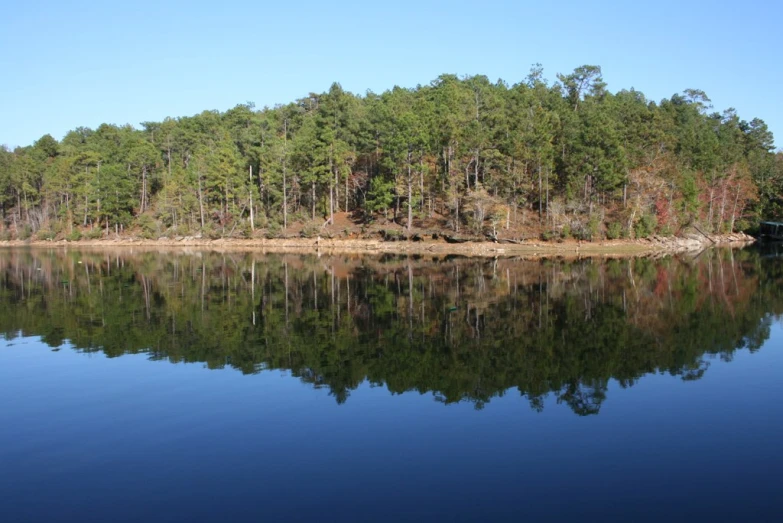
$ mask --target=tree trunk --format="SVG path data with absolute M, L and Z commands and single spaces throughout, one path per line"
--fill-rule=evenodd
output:
M 735 218 L 736 216 L 737 206 L 739 198 L 740 192 L 740 185 L 738 184 L 736 193 L 735 200 L 732 212 L 730 228 L 730 233 L 734 233 Z
M 225 234 L 225 226 L 228 214 L 229 192 L 229 184 L 228 173 L 226 177 L 224 200 L 223 216 L 221 218 L 221 234 Z
M 455 228 L 456 232 L 459 232 L 459 224 L 460 220 L 459 207 L 459 197 L 457 194 L 455 209 Z
M 330 206 L 329 218 L 329 222 L 332 226 L 334 223 L 334 186 L 333 181 L 330 180 L 329 204 Z
M 541 164 L 539 159 L 538 166 L 538 176 L 539 210 L 539 224 L 543 223 L 542 222 L 542 216 L 543 212 L 542 203 L 543 190 L 542 175 L 542 169 Z
M 334 189 L 335 193 L 334 198 L 334 211 L 339 213 L 339 169 L 335 169 L 334 176 L 335 174 L 334 181 Z
M 287 182 L 286 178 L 287 172 L 287 118 L 284 122 L 284 139 L 283 162 L 283 177 L 282 181 L 283 187 L 283 216 L 284 222 L 283 227 L 284 231 L 287 227 Z
M 205 226 L 204 215 L 203 199 L 203 195 L 201 179 L 201 172 L 198 175 L 198 193 L 199 199 L 200 217 L 201 229 L 203 230 Z
M 723 190 L 721 206 L 717 232 L 720 232 L 724 219 L 725 206 L 726 198 L 727 187 L 728 183 L 724 180 L 723 186 Z
M 313 181 L 312 184 L 312 196 L 311 200 L 312 214 L 312 220 L 315 220 L 316 206 L 316 192 L 315 181 Z
M 69 232 L 72 232 L 73 228 L 73 213 L 71 208 L 70 207 L 70 197 L 69 192 L 66 192 L 66 205 L 68 224 L 69 228 Z M 29 211 L 28 213 L 28 223 L 29 221 Z
M 549 199 L 549 171 L 547 168 L 547 171 L 545 183 L 546 194 L 545 205 L 545 209 L 546 219 L 547 223 L 550 223 L 550 216 L 548 203 Z
M 477 147 L 475 154 L 474 178 L 474 187 L 476 187 L 478 183 L 479 173 L 479 172 L 480 151 Z
M 329 172 L 335 175 L 335 177 L 333 180 L 330 175 L 329 186 L 329 223 L 333 225 L 334 223 L 334 185 L 336 177 L 336 174 L 334 167 L 333 156 L 333 146 L 334 145 L 330 146 L 329 161 Z
M 16 191 L 17 201 L 17 206 L 16 211 L 17 212 L 13 213 L 14 227 L 18 236 L 18 231 L 19 225 L 17 222 L 17 214 L 18 216 L 18 220 L 22 222 L 22 217 L 21 213 L 22 211 L 21 200 L 21 196 L 18 190 Z
M 249 168 L 249 182 L 250 180 L 249 189 L 249 200 L 250 218 L 250 222 L 251 232 L 254 232 L 254 214 L 252 192 L 253 187 L 252 164 Z
M 425 208 L 425 201 L 424 196 L 425 192 L 424 190 L 423 155 L 420 151 L 421 157 L 420 155 L 419 176 L 419 187 L 421 198 L 420 207 L 420 211 L 424 216 Z
M 101 205 L 100 190 L 98 193 L 96 211 L 96 219 L 98 222 L 100 228 L 100 223 Z M 97 164 L 97 175 L 98 185 L 100 188 L 100 169 L 101 163 L 100 160 Z
M 146 165 L 142 165 L 142 191 L 140 205 L 140 214 L 144 212 L 146 208 L 147 178 L 146 180 L 147 169 Z
M 411 152 L 409 151 L 407 161 L 408 174 L 407 183 L 408 208 L 407 225 L 407 231 L 410 233 L 412 225 L 412 187 L 413 183 L 411 161 Z

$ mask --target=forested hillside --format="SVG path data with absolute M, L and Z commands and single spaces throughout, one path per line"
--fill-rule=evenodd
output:
M 228 110 L 142 123 L 140 128 L 102 124 L 96 129 L 76 128 L 59 141 L 47 134 L 28 147 L 0 148 L 0 239 L 108 237 L 126 233 L 153 239 L 162 236 L 257 237 L 368 235 L 381 228 L 402 238 L 418 230 L 471 236 L 612 238 L 675 234 L 691 224 L 711 233 L 751 228 L 760 219 L 780 218 L 783 213 L 783 154 L 774 151 L 773 136 L 761 119 L 742 120 L 733 109 L 714 113 L 705 93 L 691 89 L 656 103 L 635 90 L 607 91 L 598 66 L 584 66 L 550 84 L 537 65 L 520 83 L 491 82 L 484 76 L 442 75 L 427 85 L 355 96 L 334 83 L 327 93 L 311 94 L 288 104 L 259 110 L 249 103 Z

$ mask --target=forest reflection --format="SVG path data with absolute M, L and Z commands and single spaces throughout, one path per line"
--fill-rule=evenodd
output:
M 0 250 L 0 329 L 8 340 L 17 336 L 39 336 L 52 348 L 67 343 L 79 351 L 101 351 L 110 357 L 146 352 L 153 361 L 202 362 L 214 369 L 232 367 L 248 374 L 279 368 L 316 387 L 325 387 L 341 403 L 364 381 L 399 392 L 431 393 L 443 403 L 470 401 L 479 409 L 496 396 L 522 394 L 534 409 L 542 410 L 545 396 L 553 395 L 579 415 L 598 414 L 611 379 L 628 388 L 648 373 L 663 372 L 696 381 L 707 371 L 711 354 L 729 360 L 737 349 L 757 350 L 764 344 L 775 317 L 783 312 L 783 273 L 779 261 L 752 250 L 713 249 L 692 257 L 618 259 L 546 260 L 405 257 L 315 256 L 249 253 L 123 251 Z

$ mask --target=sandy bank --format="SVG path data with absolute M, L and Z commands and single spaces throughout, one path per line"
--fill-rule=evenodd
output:
M 124 247 L 175 248 L 187 247 L 214 250 L 248 250 L 270 252 L 386 254 L 409 254 L 489 256 L 629 256 L 662 253 L 675 253 L 699 251 L 713 245 L 740 245 L 752 243 L 755 239 L 742 233 L 716 236 L 656 237 L 640 240 L 611 240 L 591 242 L 564 241 L 560 242 L 527 241 L 513 244 L 489 242 L 448 243 L 442 240 L 408 241 L 395 242 L 358 239 L 311 239 L 301 238 L 279 239 L 211 239 L 190 237 L 149 240 L 134 238 L 69 241 L 10 241 L 0 242 L 0 247 L 71 248 L 111 248 Z

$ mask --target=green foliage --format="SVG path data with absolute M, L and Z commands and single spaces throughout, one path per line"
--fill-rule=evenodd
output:
M 654 214 L 643 214 L 634 224 L 634 233 L 637 238 L 647 238 L 653 234 L 657 225 L 657 220 Z
M 608 224 L 606 231 L 606 235 L 607 239 L 612 240 L 619 239 L 623 232 L 623 227 L 621 223 L 614 221 Z
M 96 240 L 100 239 L 104 236 L 104 232 L 100 227 L 96 227 L 89 230 L 85 233 L 85 237 L 89 240 Z
M 281 237 L 282 232 L 282 226 L 276 221 L 269 221 L 269 222 L 266 228 L 265 234 L 265 238 L 269 239 L 273 239 Z
M 248 239 L 253 237 L 253 232 L 249 223 L 247 222 L 243 222 L 238 228 L 240 237 Z
M 208 223 L 202 231 L 202 235 L 209 239 L 213 240 L 220 239 L 222 235 L 221 231 L 212 223 Z
M 153 219 L 153 217 L 147 214 L 144 214 L 138 217 L 137 223 L 141 230 L 140 234 L 142 238 L 147 239 L 157 239 L 160 235 L 160 231 L 158 223 Z
M 299 235 L 303 238 L 315 238 L 319 235 L 321 231 L 320 227 L 314 224 L 306 224 L 301 230 Z
M 57 235 L 56 232 L 50 229 L 42 229 L 37 232 L 36 237 L 38 240 L 47 241 L 51 241 L 55 239 Z
M 392 206 L 394 199 L 394 181 L 380 177 L 376 177 L 371 180 L 366 203 L 366 210 L 371 213 L 384 211 L 388 209 Z
M 32 227 L 28 224 L 23 224 L 17 232 L 17 238 L 20 240 L 28 240 L 32 235 Z
M 82 234 L 78 229 L 74 229 L 74 230 L 65 236 L 65 239 L 70 242 L 74 242 L 78 241 L 82 239 Z
M 188 224 L 184 223 L 181 223 L 173 229 L 173 232 L 175 236 L 189 236 L 192 232 Z
M 207 235 L 247 235 L 247 230 L 233 225 L 248 218 L 251 203 L 256 225 L 268 233 L 267 220 L 277 220 L 285 230 L 294 223 L 331 219 L 336 212 L 348 212 L 368 223 L 380 215 L 408 228 L 416 217 L 442 219 L 441 225 L 458 231 L 467 224 L 473 233 L 497 232 L 506 209 L 514 209 L 512 228 L 529 226 L 524 214 L 537 211 L 540 225 L 554 227 L 563 221 L 552 214 L 554 201 L 570 208 L 570 236 L 592 239 L 602 232 L 600 224 L 590 225 L 591 216 L 605 216 L 622 206 L 628 217 L 644 215 L 655 207 L 662 225 L 676 229 L 694 219 L 714 230 L 745 228 L 762 219 L 783 218 L 783 153 L 774 153 L 774 138 L 762 119 L 743 120 L 732 110 L 712 114 L 706 93 L 693 89 L 655 103 L 634 89 L 608 92 L 599 65 L 583 65 L 549 84 L 538 65 L 519 83 L 492 82 L 485 76 L 441 75 L 429 84 L 356 96 L 335 83 L 326 92 L 312 93 L 289 104 L 259 109 L 247 103 L 224 112 L 206 111 L 193 116 L 143 123 L 141 128 L 103 124 L 94 129 L 77 127 L 59 142 L 47 134 L 31 145 L 11 150 L 0 146 L 0 204 L 8 223 L 37 230 L 45 223 L 58 232 L 94 224 L 116 230 L 139 228 L 145 237 L 155 238 L 164 232 L 205 230 Z
M 589 218 L 587 226 L 585 229 L 585 235 L 582 239 L 590 241 L 594 240 L 598 235 L 599 230 L 600 226 L 600 221 L 598 216 L 594 215 Z

